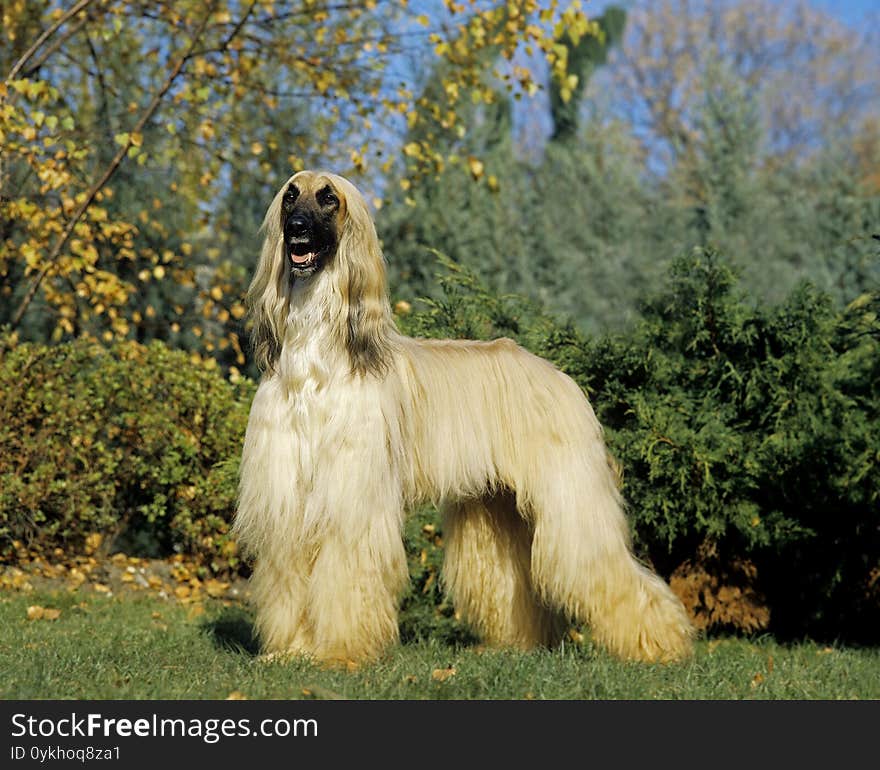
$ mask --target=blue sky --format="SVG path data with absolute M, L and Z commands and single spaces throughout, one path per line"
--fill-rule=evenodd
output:
M 880 16 L 880 3 L 876 0 L 809 0 L 810 4 L 823 10 L 849 24 L 854 25 L 864 20 L 868 14 L 874 14 Z M 612 2 L 626 6 L 630 3 L 625 0 L 589 0 L 583 5 L 588 13 L 599 13 L 604 6 Z
M 812 0 L 811 4 L 822 9 L 831 14 L 850 24 L 857 23 L 862 20 L 870 12 L 878 10 L 878 4 L 877 0 Z

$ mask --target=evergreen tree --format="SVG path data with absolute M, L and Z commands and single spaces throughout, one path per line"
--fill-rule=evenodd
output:
M 441 151 L 454 150 L 462 161 L 434 177 L 420 180 L 406 195 L 399 195 L 380 217 L 379 228 L 388 254 L 392 287 L 401 298 L 437 295 L 436 262 L 428 249 L 433 248 L 476 271 L 497 290 L 521 293 L 555 306 L 587 325 L 614 313 L 619 305 L 612 287 L 625 285 L 625 261 L 608 259 L 605 238 L 611 230 L 619 233 L 629 229 L 636 214 L 630 202 L 622 216 L 616 216 L 617 206 L 639 189 L 636 170 L 600 135 L 586 150 L 577 143 L 580 101 L 592 73 L 606 61 L 608 48 L 621 38 L 626 12 L 612 6 L 597 20 L 601 36 L 585 36 L 575 43 L 566 34 L 557 41 L 568 49 L 570 72 L 578 77 L 569 99 L 563 99 L 559 83 L 551 83 L 551 109 L 555 127 L 542 167 L 535 169 L 517 156 L 512 137 L 511 103 L 500 93 L 492 104 L 471 108 L 466 136 Z M 442 73 L 437 73 L 426 86 L 427 97 L 440 81 Z M 424 127 L 408 136 L 408 143 L 424 139 Z M 607 175 L 619 177 L 620 187 L 608 184 Z
M 880 198 L 860 185 L 853 160 L 841 145 L 830 143 L 821 153 L 798 164 L 780 164 L 762 151 L 763 133 L 757 104 L 741 78 L 719 66 L 710 72 L 703 87 L 705 98 L 697 116 L 695 137 L 688 153 L 682 153 L 668 180 L 670 196 L 685 217 L 669 220 L 676 227 L 684 226 L 682 244 L 686 247 L 719 246 L 741 272 L 743 285 L 755 296 L 778 302 L 801 281 L 809 281 L 828 292 L 842 304 L 879 283 L 880 271 L 870 252 L 870 236 L 880 210 Z
M 437 173 L 418 178 L 406 193 L 396 195 L 391 205 L 378 218 L 379 233 L 384 243 L 389 266 L 390 281 L 396 296 L 407 300 L 436 294 L 438 264 L 432 250 L 440 251 L 454 260 L 470 266 L 489 279 L 497 290 L 506 291 L 520 289 L 532 268 L 530 255 L 526 247 L 528 219 L 532 204 L 528 183 L 522 179 L 527 170 L 514 154 L 511 130 L 511 110 L 509 101 L 498 93 L 495 102 L 473 107 L 466 135 L 440 150 L 457 158 Z

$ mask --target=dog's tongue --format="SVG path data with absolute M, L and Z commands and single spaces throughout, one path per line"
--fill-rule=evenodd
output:
M 292 261 L 296 264 L 305 264 L 313 260 L 315 256 L 315 252 L 308 252 L 308 253 L 300 255 L 293 253 L 292 252 L 290 256 Z

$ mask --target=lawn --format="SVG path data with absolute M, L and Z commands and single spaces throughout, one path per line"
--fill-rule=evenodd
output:
M 223 699 L 230 696 L 257 699 L 342 698 L 364 699 L 880 699 L 880 651 L 812 644 L 781 645 L 769 638 L 753 640 L 722 638 L 699 641 L 693 659 L 677 665 L 645 665 L 618 662 L 588 643 L 569 643 L 558 649 L 526 653 L 485 649 L 477 645 L 452 646 L 435 642 L 408 643 L 390 651 L 382 661 L 355 671 L 325 670 L 301 660 L 265 663 L 257 660 L 248 607 L 229 601 L 212 600 L 189 605 L 152 596 L 107 597 L 83 591 L 0 593 L 0 699 Z

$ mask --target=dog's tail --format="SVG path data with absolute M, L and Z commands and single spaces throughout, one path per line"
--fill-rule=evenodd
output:
M 661 578 L 637 561 L 631 551 L 627 525 L 616 490 L 605 489 L 600 493 L 582 491 L 583 497 L 565 500 L 566 493 L 557 486 L 550 498 L 550 505 L 532 506 L 534 529 L 531 558 L 532 580 L 542 600 L 561 609 L 570 617 L 590 626 L 594 639 L 614 654 L 625 659 L 666 662 L 681 659 L 691 653 L 694 629 L 681 602 Z
M 673 661 L 691 653 L 694 629 L 680 600 L 661 578 L 634 558 L 617 476 L 606 452 L 602 432 L 591 408 L 582 401 L 578 408 L 569 410 L 568 439 L 544 451 L 539 467 L 528 473 L 527 483 L 518 492 L 519 503 L 533 527 L 531 570 L 533 585 L 542 600 L 580 622 L 590 625 L 594 639 L 622 658 L 649 661 Z

